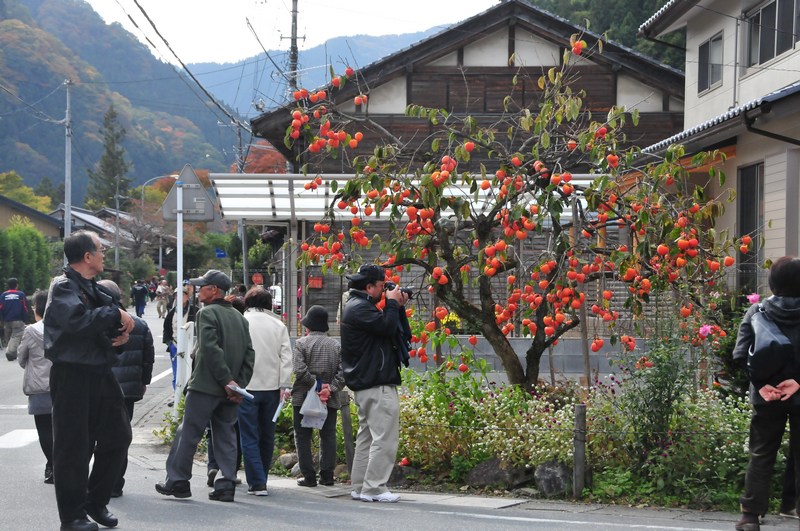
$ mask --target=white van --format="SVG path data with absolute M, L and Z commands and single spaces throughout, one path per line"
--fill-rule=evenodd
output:
M 275 314 L 282 315 L 282 289 L 280 285 L 273 285 L 268 288 L 272 296 L 272 309 Z

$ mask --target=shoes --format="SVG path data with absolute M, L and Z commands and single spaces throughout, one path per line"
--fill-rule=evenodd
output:
M 241 478 L 238 477 L 238 474 L 237 476 L 234 480 L 235 485 L 239 485 L 243 483 L 242 482 Z
M 51 465 L 47 465 L 45 468 L 44 475 L 44 483 L 48 484 L 52 484 L 54 483 L 53 474 L 53 470 Z
M 167 487 L 165 482 L 156 484 L 155 487 L 156 491 L 165 496 L 173 496 L 180 499 L 191 497 L 191 490 L 189 481 L 185 480 L 181 480 L 173 483 L 172 487 Z
M 263 496 L 268 496 L 269 494 L 267 488 L 265 484 L 258 485 L 254 485 L 249 487 L 247 493 L 248 495 Z
M 207 477 L 207 486 L 209 487 L 213 487 L 216 476 L 219 472 L 217 468 L 212 468 L 208 470 Z
M 297 485 L 301 487 L 316 487 L 317 485 L 317 481 L 313 479 L 311 480 L 304 478 L 302 478 L 297 480 Z
M 123 493 L 122 489 L 113 489 L 110 495 L 111 498 L 118 498 L 122 496 L 124 494 Z
M 797 512 L 795 508 L 791 508 L 789 509 L 781 509 L 779 513 L 779 515 L 783 517 L 796 519 L 800 519 Z
M 396 503 L 400 500 L 400 496 L 387 491 L 378 495 L 374 496 L 367 495 L 362 493 L 360 496 L 360 501 L 371 502 Z M 752 531 L 760 531 L 756 529 Z
M 209 499 L 213 501 L 230 502 L 234 502 L 235 490 L 231 489 L 215 489 L 208 494 Z
M 90 502 L 86 504 L 84 508 L 89 517 L 96 522 L 101 525 L 112 528 L 118 526 L 118 519 L 116 516 L 109 512 L 106 506 Z
M 333 486 L 334 484 L 334 480 L 332 479 L 324 479 L 320 478 L 319 483 L 320 485 L 327 486 Z
M 17 356 L 15 355 L 12 356 L 7 353 L 6 352 L 6 357 L 8 361 L 15 361 L 17 358 Z
M 760 531 L 760 525 L 758 515 L 751 513 L 743 513 L 740 519 L 735 525 L 735 531 Z
M 351 498 L 351 499 L 356 500 L 360 500 L 361 498 L 360 493 L 354 490 L 350 492 Z
M 167 402 L 167 406 L 169 407 L 173 407 L 174 405 L 174 401 L 175 400 L 171 399 Z
M 67 522 L 63 522 L 60 527 L 60 531 L 96 531 L 99 529 L 97 524 L 88 520 L 87 518 L 80 518 Z

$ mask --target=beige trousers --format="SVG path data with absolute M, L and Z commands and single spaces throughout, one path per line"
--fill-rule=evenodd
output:
M 386 385 L 353 392 L 355 401 L 358 408 L 359 426 L 351 476 L 353 490 L 364 495 L 376 496 L 388 491 L 386 484 L 393 470 L 398 448 L 399 430 L 399 400 L 396 386 Z

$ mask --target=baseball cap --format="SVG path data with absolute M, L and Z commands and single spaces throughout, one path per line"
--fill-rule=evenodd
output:
M 231 285 L 231 280 L 227 275 L 218 270 L 212 269 L 206 272 L 202 277 L 190 279 L 189 283 L 195 286 L 201 287 L 207 285 L 212 285 L 216 286 L 222 290 L 225 291 L 229 290 Z
M 376 264 L 363 264 L 358 270 L 357 274 L 346 275 L 347 279 L 353 282 L 360 282 L 365 280 L 369 283 L 372 283 L 385 280 L 385 270 L 383 267 Z

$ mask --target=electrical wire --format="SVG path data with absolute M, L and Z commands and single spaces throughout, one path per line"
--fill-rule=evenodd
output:
M 48 94 L 33 103 L 28 103 L 7 87 L 0 82 L 0 89 L 14 98 L 14 99 L 23 104 L 24 108 L 20 109 L 4 114 L 0 114 L 0 116 L 7 116 L 24 110 L 28 110 L 32 111 L 35 118 L 44 122 L 51 123 L 63 123 L 63 120 L 57 120 L 48 115 L 44 112 L 34 107 L 57 92 L 63 85 L 63 83 L 60 84 Z

